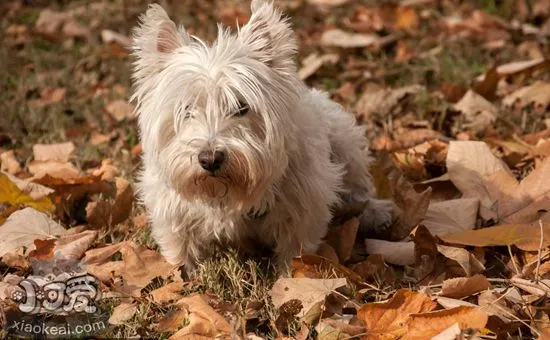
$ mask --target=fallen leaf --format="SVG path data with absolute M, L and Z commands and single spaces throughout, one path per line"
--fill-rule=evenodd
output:
M 233 329 L 229 323 L 218 313 L 210 306 L 202 295 L 193 295 L 180 299 L 176 304 L 184 308 L 189 312 L 187 318 L 189 323 L 172 336 L 171 339 L 188 339 L 191 337 L 203 336 L 204 337 L 212 337 L 227 338 L 234 333 Z
M 47 161 L 68 162 L 71 156 L 75 149 L 74 143 L 70 142 L 54 144 L 34 144 L 33 149 L 34 159 L 37 161 Z
M 400 6 L 396 8 L 395 17 L 396 15 L 394 25 L 393 25 L 395 29 L 413 30 L 418 27 L 420 21 L 415 9 L 411 7 L 404 6 Z
M 374 279 L 376 280 L 381 278 L 385 282 L 393 282 L 397 279 L 391 267 L 386 264 L 382 255 L 378 254 L 369 255 L 366 260 L 352 265 L 351 269 L 359 275 L 361 276 L 364 281 L 368 281 Z
M 438 252 L 447 258 L 453 260 L 457 262 L 463 270 L 466 276 L 471 276 L 485 271 L 484 265 L 472 254 L 464 248 L 451 247 L 442 245 L 437 245 Z
M 476 135 L 481 134 L 496 121 L 498 111 L 496 107 L 480 95 L 470 89 L 460 101 L 453 106 L 455 110 L 462 112 L 465 120 L 464 124 L 464 128 L 471 130 Z
M 519 73 L 528 72 L 532 72 L 536 70 L 550 66 L 549 62 L 543 58 L 536 58 L 536 59 L 520 61 L 513 62 L 500 65 L 496 69 L 499 75 L 504 76 L 508 76 L 515 75 Z
M 292 269 L 292 277 L 297 278 L 323 278 L 323 273 L 330 272 L 334 273 L 339 277 L 344 277 L 350 282 L 360 287 L 363 286 L 361 277 L 356 273 L 344 266 L 317 255 L 309 254 L 302 254 L 301 256 L 293 258 L 291 263 Z
M 66 90 L 65 88 L 52 88 L 48 87 L 43 89 L 40 93 L 40 99 L 35 99 L 30 101 L 30 105 L 35 106 L 42 106 L 54 104 L 61 102 L 65 98 Z
M 422 193 L 417 193 L 412 184 L 407 180 L 403 174 L 398 171 L 392 170 L 387 174 L 392 189 L 393 201 L 398 208 L 394 214 L 395 221 L 390 229 L 390 236 L 392 240 L 403 240 L 417 224 L 424 218 L 429 205 L 431 194 L 431 188 L 427 188 Z
M 106 106 L 106 110 L 111 116 L 113 118 L 118 122 L 119 122 L 125 119 L 133 119 L 134 117 L 133 113 L 135 108 L 135 106 L 129 103 L 124 100 L 116 100 L 111 102 Z
M 49 176 L 66 180 L 71 179 L 75 179 L 80 177 L 80 172 L 74 165 L 69 162 L 47 161 L 39 161 L 33 160 L 28 165 L 29 171 L 33 176 L 33 181 L 44 177 Z
M 447 297 L 460 299 L 488 289 L 492 287 L 486 277 L 480 274 L 469 277 L 453 278 L 444 281 L 442 287 L 441 295 Z
M 278 308 L 288 301 L 296 299 L 302 302 L 303 309 L 297 314 L 300 318 L 304 316 L 317 304 L 323 304 L 327 296 L 337 289 L 347 285 L 347 281 L 345 278 L 331 279 L 290 278 L 279 278 L 272 287 L 271 294 L 272 301 L 275 307 Z
M 161 287 L 154 290 L 149 293 L 154 301 L 158 303 L 174 302 L 180 300 L 183 296 L 179 293 L 184 290 L 184 281 L 176 281 L 167 284 Z
M 104 181 L 109 181 L 115 179 L 116 176 L 120 175 L 120 171 L 115 165 L 113 159 L 103 159 L 99 168 L 94 168 L 87 171 L 91 176 L 97 177 Z
M 339 59 L 339 54 L 327 54 L 319 56 L 317 53 L 312 53 L 306 57 L 301 62 L 302 66 L 298 72 L 299 77 L 301 80 L 305 80 L 316 72 L 320 68 L 326 63 L 330 63 L 335 64 Z
M 517 109 L 523 109 L 531 105 L 536 112 L 543 113 L 550 107 L 550 83 L 548 82 L 537 81 L 533 84 L 519 89 L 502 99 L 502 103 L 506 106 L 513 107 Z
M 373 114 L 381 117 L 385 117 L 390 114 L 395 107 L 407 96 L 419 93 L 425 90 L 425 87 L 418 85 L 413 85 L 395 89 L 379 89 L 372 91 L 366 91 L 360 98 L 355 106 L 355 111 L 358 118 L 364 121 L 368 120 Z
M 377 45 L 380 41 L 380 37 L 375 34 L 369 34 L 351 33 L 338 29 L 332 29 L 324 32 L 321 37 L 321 44 L 325 46 L 332 46 L 346 48 L 355 48 L 362 47 L 373 46 Z
M 479 308 L 462 306 L 456 308 L 420 314 L 415 314 L 410 316 L 410 320 L 407 325 L 407 330 L 403 340 L 424 339 L 429 339 L 447 329 L 454 324 L 458 322 L 462 330 L 469 328 L 480 330 L 484 328 L 488 320 L 488 315 Z
M 23 180 L 18 180 L 12 176 L 4 173 L 0 173 L 0 203 L 6 203 L 13 206 L 21 205 L 31 207 L 39 211 L 53 213 L 55 210 L 55 206 L 47 196 L 54 191 L 37 184 L 30 183 Z M 16 183 L 12 182 L 16 179 Z
M 55 244 L 54 253 L 57 254 L 59 253 L 64 259 L 72 259 L 77 260 L 81 258 L 85 253 L 92 245 L 98 237 L 98 232 L 93 230 L 89 230 L 74 234 L 67 234 L 62 236 L 56 240 Z
M 524 223 L 531 222 L 538 219 L 538 211 L 550 211 L 550 180 L 550 158 L 546 158 L 526 177 L 520 183 L 507 171 L 499 171 L 489 176 L 484 179 L 485 190 L 494 202 L 492 206 L 497 215 L 499 220 L 508 223 Z
M 479 200 L 476 198 L 462 198 L 460 199 L 453 199 L 440 202 L 430 203 L 423 220 L 421 222 L 430 232 L 432 235 L 437 236 L 450 233 L 454 233 L 475 228 L 479 205 Z
M 385 262 L 397 265 L 405 266 L 406 265 L 411 265 L 415 263 L 414 250 L 414 242 L 395 242 L 373 239 L 365 239 L 366 252 L 369 254 L 381 254 Z
M 348 0 L 307 0 L 307 2 L 314 5 L 323 6 L 328 6 L 330 7 L 339 6 L 344 4 L 350 1 Z
M 116 192 L 114 200 L 102 200 L 98 202 L 89 202 L 86 208 L 87 221 L 90 225 L 96 228 L 100 228 L 106 226 L 115 225 L 124 221 L 129 217 L 133 206 L 134 192 L 130 183 L 120 177 L 115 178 Z
M 436 276 L 440 270 L 436 270 L 437 268 L 439 253 L 438 255 L 437 245 L 438 241 L 423 225 L 419 225 L 411 235 L 411 237 L 414 243 L 414 256 L 415 260 L 414 267 L 412 270 L 412 275 L 416 278 L 418 282 L 422 282 L 424 280 L 431 280 L 430 274 L 435 272 Z
M 514 245 L 519 248 L 526 251 L 538 251 L 541 238 L 541 234 L 539 221 L 527 224 L 520 224 L 500 225 L 482 229 L 465 231 L 460 233 L 441 235 L 440 238 L 447 243 L 482 247 L 491 246 L 501 246 Z M 543 228 L 543 248 L 550 246 L 550 221 L 541 221 Z
M 0 155 L 0 164 L 1 162 L 0 170 L 4 172 L 6 172 L 10 174 L 14 174 L 20 171 L 21 171 L 21 167 L 18 161 L 15 156 L 15 154 L 13 150 L 9 150 L 9 151 L 2 152 Z
M 52 220 L 46 215 L 32 208 L 28 207 L 13 213 L 0 227 L 0 257 L 7 253 L 16 249 L 22 246 L 31 247 L 36 239 L 42 240 L 51 239 L 66 233 L 66 229 L 61 226 Z
M 424 294 L 404 289 L 399 289 L 390 300 L 380 303 L 367 303 L 360 308 L 357 313 L 358 318 L 365 322 L 366 327 L 369 331 L 369 339 L 397 339 L 406 334 L 407 330 L 406 324 L 411 314 L 422 313 L 432 311 L 437 307 L 437 303 Z
M 341 263 L 345 262 L 350 258 L 359 228 L 359 220 L 355 217 L 346 222 L 342 225 L 335 228 L 332 228 L 327 236 L 327 240 L 328 242 L 336 252 Z
M 167 263 L 163 257 L 158 252 L 136 244 L 132 242 L 128 241 L 120 244 L 108 247 L 103 250 L 88 251 L 82 262 L 86 264 L 88 272 L 104 282 L 109 282 L 114 278 L 121 277 L 123 281 L 116 284 L 120 290 L 130 295 L 137 297 L 141 296 L 141 289 L 147 286 L 154 278 L 158 277 L 167 278 L 171 273 L 174 268 L 174 266 Z M 121 261 L 107 261 L 115 252 L 120 252 L 122 257 Z
M 430 339 L 433 340 L 451 340 L 460 339 L 461 334 L 462 336 L 462 331 L 459 324 L 457 322 L 452 325 L 440 333 Z
M 478 305 L 482 307 L 483 311 L 490 315 L 494 315 L 498 317 L 505 322 L 509 322 L 513 320 L 517 313 L 511 308 L 506 305 L 506 299 L 503 299 L 501 294 L 490 290 L 486 290 L 481 292 L 478 296 Z
M 103 29 L 101 32 L 101 38 L 104 43 L 110 43 L 115 42 L 121 45 L 122 46 L 127 47 L 131 46 L 131 39 L 128 37 L 120 33 L 107 29 Z
M 15 268 L 19 270 L 27 271 L 31 269 L 31 264 L 28 258 L 22 254 L 24 251 L 18 251 L 22 249 L 22 247 L 14 251 L 11 251 L 3 255 L 1 259 L 3 263 L 7 266 L 11 268 Z
M 132 303 L 125 303 L 123 302 L 114 308 L 108 321 L 112 325 L 122 325 L 126 323 L 133 318 L 137 311 L 137 305 Z
M 494 156 L 487 145 L 483 142 L 471 141 L 450 141 L 446 163 L 449 177 L 453 183 L 463 194 L 463 198 L 478 198 L 480 202 L 480 215 L 487 220 L 497 218 L 497 214 L 494 210 L 495 199 L 491 197 L 487 191 L 485 184 L 485 178 L 501 170 L 509 172 L 508 168 L 501 160 Z

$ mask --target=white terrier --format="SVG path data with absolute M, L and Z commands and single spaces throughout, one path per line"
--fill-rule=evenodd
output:
M 356 126 L 354 116 L 346 112 L 322 92 L 308 89 L 298 77 L 295 62 L 296 44 L 290 24 L 271 4 L 260 0 L 253 0 L 251 20 L 233 35 L 220 25 L 217 40 L 211 45 L 187 34 L 183 27 L 178 28 L 159 5 L 152 5 L 142 17 L 142 24 L 135 30 L 134 47 L 136 59 L 134 72 L 135 94 L 143 151 L 144 167 L 139 186 L 140 194 L 152 222 L 152 234 L 168 262 L 175 264 L 184 264 L 189 271 L 204 257 L 210 255 L 215 245 L 232 246 L 245 251 L 264 246 L 272 248 L 280 265 L 288 265 L 291 258 L 302 252 L 314 252 L 326 234 L 333 210 L 344 203 L 366 202 L 366 209 L 359 218 L 364 229 L 391 224 L 391 203 L 372 199 L 372 185 L 368 171 L 369 161 L 362 129 Z

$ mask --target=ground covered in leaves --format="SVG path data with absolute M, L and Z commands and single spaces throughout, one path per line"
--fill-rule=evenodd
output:
M 326 339 L 550 339 L 550 89 L 550 0 L 493 0 L 475 1 L 437 0 L 371 1 L 345 0 L 283 0 L 274 2 L 288 13 L 298 36 L 300 75 L 309 85 L 328 91 L 333 98 L 354 113 L 370 140 L 377 162 L 371 170 L 380 196 L 394 201 L 394 223 L 385 235 L 358 235 L 357 206 L 338 213 L 334 226 L 317 254 L 306 254 L 293 260 L 291 277 L 276 277 L 267 260 L 239 258 L 229 250 L 201 266 L 196 278 L 187 279 L 163 260 L 150 237 L 143 209 L 134 199 L 133 183 L 140 164 L 140 149 L 131 102 L 129 33 L 147 4 L 142 0 L 76 1 L 11 0 L 0 3 L 0 163 L 0 330 L 7 332 L 10 311 L 17 310 L 19 284 L 26 276 L 85 270 L 101 281 L 98 307 L 108 318 L 109 327 L 102 337 L 145 337 L 183 339 L 192 335 L 207 337 Z M 248 2 L 234 0 L 163 1 L 175 20 L 184 24 L 189 32 L 206 39 L 215 37 L 217 21 L 232 27 L 249 19 Z

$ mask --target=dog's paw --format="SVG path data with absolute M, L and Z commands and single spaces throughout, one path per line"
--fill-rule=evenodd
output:
M 359 216 L 361 230 L 367 232 L 373 232 L 376 234 L 381 234 L 388 230 L 391 226 L 393 221 L 393 202 L 388 200 L 374 199 L 369 199 L 362 214 Z

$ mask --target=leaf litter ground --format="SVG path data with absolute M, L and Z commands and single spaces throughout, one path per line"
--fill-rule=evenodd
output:
M 293 260 L 290 275 L 277 277 L 267 260 L 242 258 L 229 251 L 201 265 L 195 278 L 189 280 L 163 260 L 150 237 L 143 209 L 134 201 L 134 175 L 141 162 L 132 104 L 127 103 L 130 90 L 129 31 L 148 1 L 27 2 L 14 0 L 2 2 L 0 69 L 0 163 L 0 315 L 16 307 L 10 296 L 21 280 L 32 272 L 32 261 L 52 259 L 57 252 L 81 264 L 102 282 L 100 308 L 109 312 L 111 328 L 103 337 L 201 337 L 361 339 L 543 339 L 550 338 L 549 300 L 550 288 L 550 115 L 550 4 L 549 0 L 463 1 L 407 0 L 403 1 L 299 0 L 275 1 L 289 14 L 299 40 L 300 77 L 310 85 L 328 91 L 332 98 L 356 114 L 366 133 L 377 161 L 371 170 L 379 196 L 394 201 L 394 223 L 381 235 L 358 234 L 356 214 L 363 207 L 347 207 L 336 214 L 334 224 L 317 254 L 305 254 Z M 216 21 L 233 27 L 249 18 L 246 1 L 192 1 L 169 1 L 170 11 L 191 32 L 204 38 L 214 38 Z

